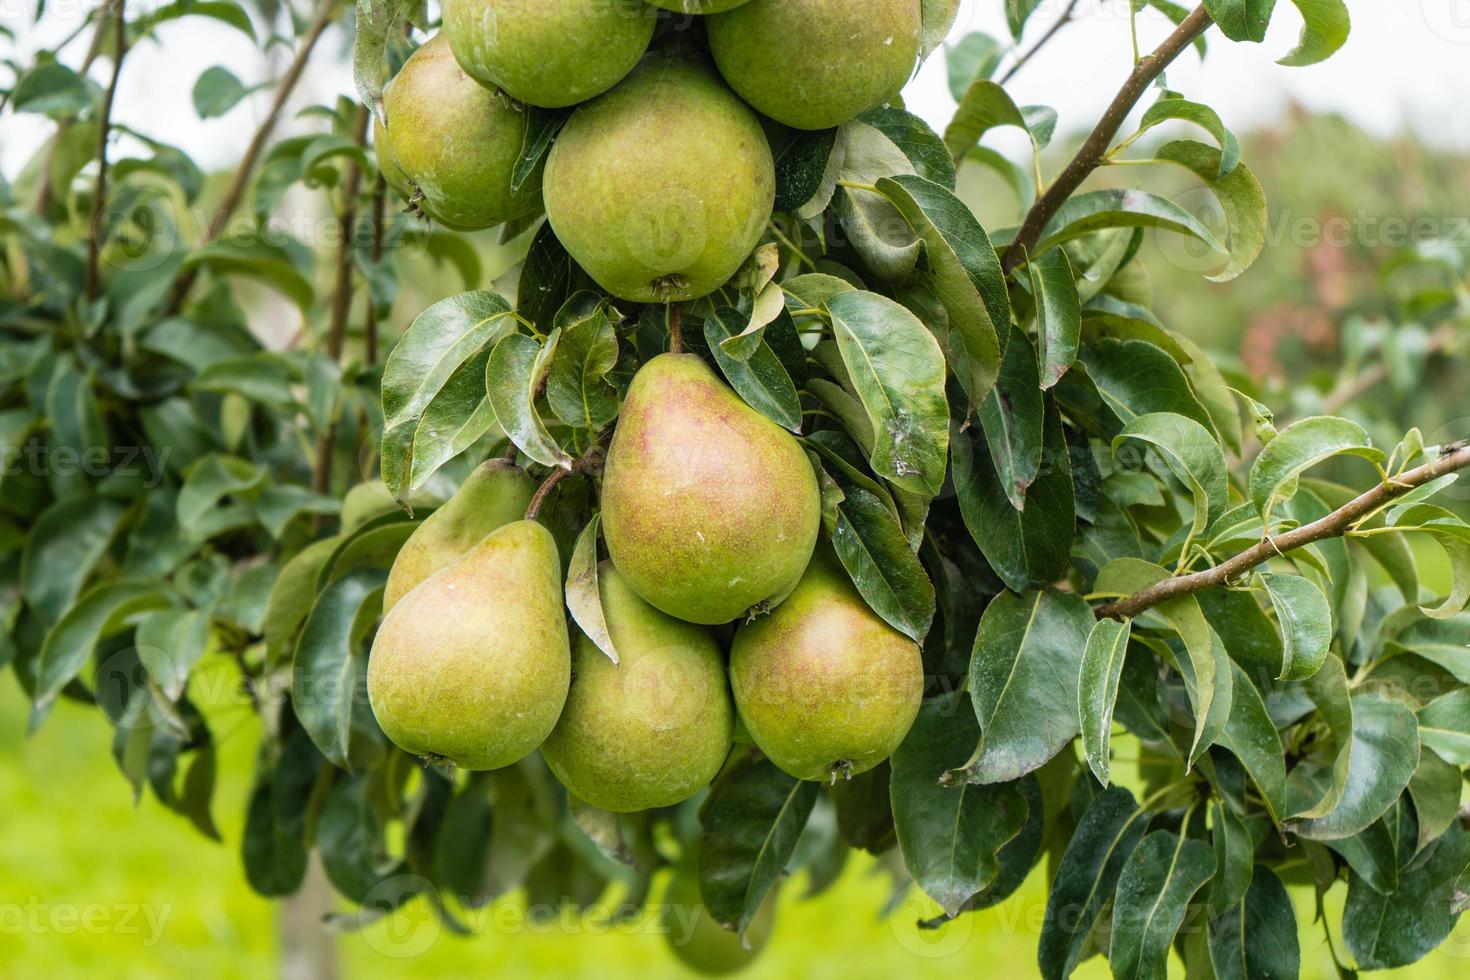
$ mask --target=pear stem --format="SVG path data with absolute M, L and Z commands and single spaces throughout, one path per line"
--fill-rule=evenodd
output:
M 530 502 L 525 514 L 525 520 L 536 520 L 546 500 L 554 488 L 563 480 L 572 473 L 572 470 L 556 467 L 538 488 Z
M 667 308 L 667 314 L 670 339 L 670 352 L 677 354 L 683 353 L 682 322 L 682 305 L 678 303 L 671 303 Z

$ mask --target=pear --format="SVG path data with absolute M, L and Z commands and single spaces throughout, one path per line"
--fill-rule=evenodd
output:
M 642 599 L 668 614 L 695 624 L 716 625 L 779 603 L 797 583 L 812 554 L 820 522 L 820 495 L 811 463 L 793 436 L 745 404 L 697 355 L 663 354 L 646 363 L 633 380 L 607 455 L 602 496 L 602 525 L 612 563 Z
M 599 588 L 607 626 L 620 661 L 616 666 L 588 637 L 579 635 L 573 649 L 573 682 L 558 725 L 541 749 L 549 768 L 569 791 L 591 805 L 614 812 L 631 812 L 676 804 L 693 796 L 715 778 L 731 749 L 733 714 L 722 652 L 707 631 L 663 614 L 639 598 L 610 564 L 604 562 L 599 572 Z
M 779 768 L 798 779 L 828 781 L 865 772 L 888 758 L 907 733 L 919 710 L 925 681 L 919 646 L 887 624 L 868 608 L 832 555 L 824 547 L 792 593 L 773 613 L 742 625 L 734 637 L 729 670 L 738 712 L 758 747 Z
M 689 14 L 709 14 L 721 12 L 750 2 L 750 0 L 647 0 L 654 6 L 675 12 Z
M 707 24 L 710 49 L 723 76 L 733 89 L 758 111 L 790 127 L 808 130 L 829 129 L 896 97 L 916 67 L 922 39 L 922 6 L 919 0 L 755 0 L 709 18 Z
M 768 942 L 773 928 L 778 887 L 772 887 L 745 930 L 744 943 L 736 933 L 721 926 L 703 904 L 694 861 L 684 861 L 674 868 L 664 898 L 662 927 L 666 941 L 675 957 L 697 973 L 713 976 L 725 975 L 744 969 L 758 957 Z
M 423 200 L 416 201 L 428 215 L 459 230 L 487 228 L 530 213 L 539 205 L 539 181 L 534 174 L 513 195 L 510 189 L 513 169 L 519 159 L 531 117 L 527 110 L 503 92 L 481 86 L 460 69 L 443 34 L 438 34 L 413 53 L 384 91 L 387 158 L 397 169 L 384 169 L 385 179 L 399 183 L 407 181 Z
M 387 581 L 382 611 L 387 614 L 404 595 L 435 572 L 457 560 L 491 532 L 524 516 L 537 485 L 519 466 L 499 458 L 493 458 L 480 465 L 466 480 L 450 500 L 424 520 L 403 545 L 394 562 Z
M 577 109 L 557 138 L 546 163 L 543 198 L 554 233 L 578 264 L 607 292 L 632 302 L 674 302 L 705 296 L 727 282 L 761 240 L 774 204 L 775 180 L 771 150 L 757 117 L 703 63 L 653 54 L 613 90 Z
M 443 32 L 463 70 L 487 87 L 497 88 L 523 102 L 546 109 L 572 106 L 605 92 L 628 74 L 646 51 L 654 32 L 657 14 L 640 0 L 443 0 Z
M 521 520 L 504 526 L 487 536 L 461 559 L 435 573 L 399 601 L 383 621 L 373 643 L 367 674 L 368 699 L 381 729 L 396 745 L 415 755 L 473 770 L 497 769 L 512 764 L 536 749 L 553 729 L 565 701 L 570 680 L 570 653 L 557 549 L 549 530 L 532 521 Z

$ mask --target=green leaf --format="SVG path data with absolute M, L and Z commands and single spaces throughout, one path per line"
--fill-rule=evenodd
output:
M 1047 590 L 1018 595 L 1003 592 L 992 600 L 982 617 L 971 656 L 967 684 L 983 734 L 971 759 L 957 775 L 969 782 L 987 784 L 1011 781 L 1041 767 L 1078 734 L 1078 687 L 1082 657 L 1095 621 L 1089 607 L 1078 595 Z
M 1194 894 L 1215 874 L 1215 861 L 1212 849 L 1202 841 L 1159 830 L 1146 836 L 1132 853 L 1120 876 L 1115 896 L 1109 961 L 1117 980 L 1137 980 L 1166 976 L 1169 951 Z
M 1414 805 L 1418 834 L 1415 854 L 1419 853 L 1458 820 L 1462 780 L 1459 766 L 1445 762 L 1435 751 L 1421 752 L 1420 762 L 1411 780 L 1407 791 Z
M 1408 785 L 1421 757 L 1418 724 L 1413 711 L 1402 702 L 1370 690 L 1355 692 L 1351 697 L 1352 729 L 1346 782 L 1337 805 L 1327 813 L 1288 824 L 1288 829 L 1304 837 L 1319 840 L 1336 840 L 1359 833 L 1383 815 Z
M 617 364 L 619 351 L 616 334 L 601 297 L 593 293 L 579 293 L 570 299 L 558 315 L 557 326 L 561 328 L 560 339 L 551 360 L 546 389 L 547 402 L 554 414 L 567 425 L 596 433 L 616 418 L 619 408 L 618 391 L 606 378 Z
M 336 538 L 327 538 L 308 545 L 283 566 L 269 594 L 262 629 L 266 644 L 266 661 L 268 668 L 274 668 L 288 661 L 294 652 L 296 633 L 314 605 L 317 593 L 316 584 L 322 569 L 335 553 L 340 541 Z
M 1053 402 L 1047 405 L 1043 435 L 1043 466 L 1037 479 L 1027 490 L 1025 511 L 1017 511 L 1010 503 L 987 449 L 978 442 L 973 426 L 968 433 L 956 427 L 951 443 L 953 476 L 964 524 L 993 570 L 1011 590 L 1019 592 L 1031 585 L 1044 586 L 1062 577 L 1069 560 L 1077 523 L 1070 456 L 1057 405 Z
M 1263 40 L 1276 0 L 1204 0 L 1204 7 L 1228 38 L 1233 41 L 1259 42 Z
M 959 104 L 944 134 L 944 140 L 957 164 L 962 161 L 990 129 L 1006 126 L 1017 127 L 1025 131 L 1038 151 L 1049 143 L 1056 123 L 1056 114 L 1044 107 L 1018 107 L 1001 85 L 987 79 L 980 79 L 971 83 L 958 100 Z
M 955 190 L 956 178 L 955 162 L 940 136 L 921 118 L 897 106 L 890 105 L 865 111 L 859 118 L 884 134 L 903 152 L 915 169 L 917 176 L 951 190 Z
M 530 114 L 520 153 L 513 169 L 509 189 L 512 194 L 518 193 L 527 180 L 534 175 L 557 135 L 571 115 L 571 109 L 549 109 L 525 106 L 523 110 Z
M 1086 757 L 1091 771 L 1105 788 L 1110 784 L 1110 744 L 1114 710 L 1131 632 L 1131 622 L 1102 619 L 1094 625 L 1088 637 L 1081 663 L 1079 679 L 1079 725 Z
M 883 195 L 866 188 L 886 177 L 915 174 L 915 167 L 893 141 L 875 127 L 853 119 L 841 127 L 845 150 L 833 206 L 852 247 L 872 274 L 887 282 L 902 282 L 913 272 L 921 252 L 921 242 L 900 217 L 893 204 Z
M 1076 361 L 1080 332 L 1080 300 L 1075 273 L 1065 251 L 1058 248 L 1047 252 L 1028 266 L 1033 298 L 1035 302 L 1041 353 L 1040 384 L 1044 391 L 1058 383 Z
M 1161 229 L 1192 237 L 1221 254 L 1229 251 L 1204 224 L 1183 208 L 1162 197 L 1143 191 L 1127 189 L 1088 191 L 1070 198 L 1049 221 L 1036 248 L 1038 255 L 1054 246 L 1103 229 L 1124 227 Z
M 875 432 L 875 443 L 870 460 L 875 473 L 901 488 L 932 497 L 940 492 L 944 481 L 949 434 L 944 355 L 930 333 L 908 310 L 888 298 L 861 290 L 832 295 L 826 302 L 843 361 Z
M 126 510 L 119 502 L 89 494 L 59 499 L 43 512 L 32 527 L 21 556 L 20 582 L 27 605 L 34 610 L 45 626 L 54 623 L 75 601 L 83 586 L 117 534 Z
M 1198 538 L 1213 520 L 1225 512 L 1228 506 L 1228 474 L 1224 455 L 1217 440 L 1207 428 L 1194 420 L 1178 414 L 1163 412 L 1136 416 L 1129 420 L 1112 444 L 1113 457 L 1117 460 L 1119 447 L 1130 439 L 1142 442 L 1157 450 L 1171 471 L 1192 489 L 1194 503 L 1192 536 Z
M 153 680 L 169 699 L 176 702 L 183 694 L 191 671 L 206 652 L 210 636 L 211 616 L 209 611 L 168 608 L 154 613 L 142 622 L 137 629 L 134 642 L 139 658 Z
M 1171 413 L 1191 419 L 1207 429 L 1212 425 L 1209 414 L 1197 400 L 1184 373 L 1175 359 L 1159 347 L 1146 341 L 1103 338 L 1082 347 L 1080 360 L 1104 402 L 1125 425 L 1138 416 L 1159 413 Z
M 218 241 L 203 246 L 187 255 L 182 263 L 185 270 L 203 269 L 218 277 L 241 276 L 256 280 L 278 291 L 293 302 L 304 317 L 309 317 L 316 298 L 315 289 L 310 279 L 295 267 L 285 250 L 260 243 L 235 243 L 227 241 Z
M 894 822 L 904 863 L 918 886 L 954 918 L 970 899 L 991 886 L 1000 874 L 999 851 L 1020 833 L 1028 813 L 1027 802 L 1014 784 L 941 786 L 940 776 L 963 763 L 981 734 L 966 696 L 959 693 L 926 700 L 904 741 L 893 754 L 891 792 Z
M 256 32 L 248 14 L 240 5 L 230 0 L 176 0 L 146 13 L 134 23 L 133 28 L 137 36 L 153 31 L 159 24 L 189 16 L 204 16 L 234 28 L 253 41 L 257 40 Z
M 1351 773 L 1353 742 L 1353 704 L 1343 661 L 1335 655 L 1330 655 L 1319 670 L 1304 683 L 1304 690 L 1331 734 L 1336 752 L 1326 789 L 1307 798 L 1317 801 L 1311 804 L 1304 798 L 1290 816 L 1300 820 L 1323 817 L 1336 810 L 1342 799 Z
M 1367 432 L 1358 424 L 1342 418 L 1320 416 L 1302 420 L 1283 430 L 1263 448 L 1252 467 L 1249 480 L 1250 500 L 1267 520 L 1275 502 L 1291 496 L 1287 487 L 1310 468 L 1333 457 L 1344 454 L 1358 456 L 1380 464 L 1386 459 L 1381 451 L 1373 448 Z
M 774 207 L 775 212 L 799 214 L 810 205 L 820 204 L 819 212 L 826 207 L 836 187 L 837 171 L 842 165 L 845 149 L 840 129 L 833 128 L 814 132 L 794 131 L 786 142 L 773 148 L 776 177 L 776 199 Z
M 211 392 L 234 393 L 259 404 L 283 410 L 291 409 L 296 404 L 291 388 L 299 379 L 299 373 L 279 354 L 272 352 L 260 352 L 254 354 L 221 358 L 212 362 L 198 372 L 190 386 L 195 392 Z
M 192 91 L 193 103 L 199 118 L 206 119 L 223 116 L 256 89 L 245 85 L 224 66 L 212 66 L 199 76 Z
M 39 712 L 48 709 L 66 685 L 79 675 L 101 640 L 124 629 L 139 614 L 165 607 L 170 601 L 157 584 L 143 582 L 124 582 L 97 586 L 85 594 L 64 614 L 47 634 L 38 655 L 34 704 Z
M 620 661 L 608 628 L 602 604 L 599 579 L 598 540 L 600 529 L 600 514 L 595 513 L 577 538 L 568 569 L 565 587 L 566 602 L 574 620 L 588 638 L 616 665 Z
M 865 602 L 890 625 L 922 645 L 935 613 L 935 591 L 895 516 L 884 502 L 863 488 L 853 485 L 844 489 L 844 499 L 839 503 L 836 527 L 832 536 L 834 549 Z
M 1295 912 L 1287 890 L 1273 871 L 1263 866 L 1256 866 L 1250 880 L 1249 889 L 1236 905 L 1209 919 L 1208 934 L 1210 960 L 1217 980 L 1252 980 L 1268 977 L 1296 977 L 1300 970 L 1300 955 Z
M 180 527 L 193 538 L 200 540 L 208 533 L 209 521 L 215 517 L 226 498 L 243 496 L 260 488 L 270 476 L 266 467 L 235 457 L 212 454 L 193 464 L 186 473 L 184 484 L 177 497 L 176 512 Z
M 882 179 L 876 184 L 923 242 L 929 270 L 924 273 L 949 316 L 948 359 L 973 403 L 982 401 L 995 383 L 1001 367 L 1000 337 L 1010 328 L 1011 311 L 1004 273 L 988 236 L 971 211 L 952 192 L 920 177 L 900 176 Z
M 1421 744 L 1448 762 L 1460 766 L 1470 765 L 1470 688 L 1457 688 L 1432 700 L 1417 712 Z
M 1038 477 L 1042 463 L 1045 407 L 1040 382 L 1036 352 L 1025 332 L 1016 327 L 1011 327 L 998 381 L 981 403 L 978 414 L 992 460 L 1006 495 L 1017 511 L 1024 510 L 1026 492 Z
M 1345 0 L 1293 0 L 1304 22 L 1299 42 L 1293 50 L 1276 63 L 1294 67 L 1313 65 L 1326 60 L 1339 50 L 1347 41 L 1351 28 L 1350 15 Z
M 957 18 L 960 6 L 959 0 L 921 0 L 922 41 L 920 57 L 921 62 L 941 46 L 951 30 Z
M 738 336 L 744 328 L 744 319 L 738 311 L 724 306 L 704 320 L 705 340 L 721 371 L 741 398 L 763 415 L 790 431 L 799 432 L 802 418 L 800 402 L 795 386 L 788 372 L 766 342 L 762 339 L 752 356 L 745 360 L 736 359 L 724 350 L 723 341 Z
M 1038 968 L 1045 980 L 1065 980 L 1085 957 L 1088 941 L 1106 903 L 1112 898 L 1120 876 L 1147 829 L 1149 815 L 1140 809 L 1131 792 L 1115 786 L 1097 795 L 1084 812 L 1058 864 L 1052 883 L 1038 946 Z
M 1210 281 L 1223 282 L 1236 278 L 1252 265 L 1265 246 L 1268 229 L 1268 210 L 1265 194 L 1255 175 L 1245 165 L 1235 165 L 1221 177 L 1227 159 L 1222 151 L 1197 141 L 1181 140 L 1165 144 L 1156 151 L 1156 158 L 1177 164 L 1195 173 L 1215 196 L 1223 212 L 1227 228 L 1225 236 L 1228 259 L 1223 268 L 1207 277 Z
M 1260 579 L 1271 601 L 1281 628 L 1282 640 L 1282 661 L 1278 680 L 1301 680 L 1312 676 L 1326 662 L 1332 637 L 1332 613 L 1326 597 L 1318 586 L 1306 578 L 1295 575 L 1265 573 Z
M 353 77 L 359 97 L 372 113 L 382 119 L 382 102 L 384 63 L 390 33 L 401 29 L 411 7 L 409 0 L 359 0 L 354 35 L 353 60 Z
M 1237 906 L 1246 893 L 1251 882 L 1255 845 L 1251 831 L 1230 805 L 1222 800 L 1212 800 L 1209 806 L 1212 843 L 1216 854 L 1217 871 L 1209 892 L 1209 905 L 1212 914 L 1219 915 Z
M 1282 743 L 1261 695 L 1249 676 L 1235 662 L 1229 662 L 1232 673 L 1230 714 L 1219 743 L 1234 754 L 1257 787 L 1271 820 L 1278 825 L 1287 811 L 1286 767 Z
M 319 750 L 333 764 L 350 771 L 367 768 L 381 755 L 382 736 L 368 702 L 366 688 L 367 654 L 360 649 L 364 634 L 379 617 L 385 574 L 382 570 L 358 570 L 340 577 L 324 589 L 305 624 L 296 648 L 292 677 L 292 703 L 297 716 Z
M 1406 505 L 1401 504 L 1390 511 L 1387 520 L 1387 526 L 1418 530 L 1431 536 L 1445 552 L 1450 565 L 1452 580 L 1450 593 L 1440 605 L 1434 607 L 1420 606 L 1422 613 L 1433 619 L 1444 620 L 1456 616 L 1470 604 L 1470 526 L 1449 510 L 1430 504 L 1415 503 Z M 1377 538 L 1397 536 L 1372 536 L 1362 540 L 1371 542 Z
M 1416 861 L 1408 872 L 1400 876 L 1399 887 L 1392 895 L 1382 895 L 1357 876 L 1351 876 L 1342 921 L 1342 933 L 1346 944 L 1361 969 L 1370 970 L 1394 968 L 1417 962 L 1449 937 L 1458 920 L 1462 902 L 1461 877 L 1470 861 L 1470 840 L 1457 822 L 1427 849 L 1427 859 Z
M 1165 122 L 1178 120 L 1193 123 L 1214 136 L 1218 143 L 1221 154 L 1218 167 L 1213 175 L 1215 179 L 1226 177 L 1240 162 L 1240 147 L 1237 138 L 1222 122 L 1217 112 L 1209 106 L 1188 100 L 1174 92 L 1166 92 L 1144 113 L 1137 131 L 1141 134 Z
M 718 923 L 743 935 L 770 889 L 782 875 L 821 790 L 818 783 L 797 780 L 780 771 L 767 759 L 746 757 L 725 772 L 715 784 L 703 810 L 704 837 L 699 850 L 699 881 L 703 902 Z
M 554 329 L 543 345 L 527 335 L 516 333 L 507 334 L 496 343 L 487 364 L 486 383 L 489 400 L 501 428 L 524 454 L 543 465 L 571 469 L 572 459 L 550 435 L 536 407 L 537 396 L 547 376 L 560 334 Z
M 442 427 L 425 423 L 452 416 L 461 423 L 476 411 L 470 405 L 476 395 L 485 396 L 482 369 L 495 342 L 515 328 L 514 315 L 503 298 L 485 291 L 462 293 L 434 304 L 416 317 L 390 355 L 384 368 L 381 397 L 384 421 L 381 460 L 382 476 L 397 500 L 403 501 L 432 475 L 435 468 L 418 463 L 418 441 L 424 438 L 426 454 L 440 460 Z M 442 394 L 444 411 L 432 410 Z
M 950 92 L 956 102 L 962 100 L 973 82 L 991 77 L 1005 55 L 1005 50 L 993 36 L 979 32 L 970 32 L 946 49 L 946 65 Z
M 22 74 L 10 94 L 11 108 L 18 113 L 26 112 L 43 114 L 55 119 L 76 115 L 91 108 L 97 93 L 96 86 L 67 66 L 55 61 L 44 61 Z

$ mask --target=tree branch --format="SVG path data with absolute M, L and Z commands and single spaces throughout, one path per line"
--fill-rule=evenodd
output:
M 58 121 L 58 126 L 47 145 L 31 209 L 43 217 L 50 207 L 53 196 L 51 181 L 51 172 L 62 133 L 76 120 L 73 115 Z M 103 0 L 78 30 L 84 29 L 94 18 L 97 22 L 90 40 L 88 50 L 78 71 L 79 75 L 85 76 L 101 52 L 108 25 L 105 13 L 112 0 Z M 57 54 L 75 37 L 75 33 L 55 49 L 53 54 Z M 0 100 L 0 109 L 4 108 L 4 102 Z
M 1075 11 L 1082 0 L 1071 0 L 1060 18 L 1024 53 L 1018 59 L 998 80 L 998 84 L 1004 86 L 1058 34 L 1075 19 Z
M 99 114 L 96 151 L 99 166 L 89 222 L 85 282 L 86 295 L 89 301 L 96 300 L 100 292 L 100 232 L 107 194 L 108 170 L 107 142 L 109 137 L 111 116 L 124 59 L 127 53 L 126 21 L 125 16 L 126 0 L 111 0 L 114 29 L 113 69 Z
M 355 157 L 347 160 L 343 189 L 343 200 L 339 213 L 341 241 L 338 250 L 333 298 L 325 350 L 326 355 L 336 364 L 341 360 L 352 302 L 353 286 L 352 252 L 355 245 L 355 228 L 357 217 L 357 200 L 361 187 L 361 169 Z M 318 438 L 313 482 L 315 491 L 324 494 L 330 492 L 332 453 L 338 430 L 338 424 L 335 418 Z M 365 147 L 369 114 L 366 107 L 359 105 L 356 112 L 354 136 L 357 147 Z
M 1346 379 L 1325 396 L 1318 414 L 1334 415 L 1389 377 L 1388 361 L 1380 360 L 1375 365 L 1351 378 Z M 1425 351 L 1426 356 L 1443 352 L 1455 339 L 1458 327 L 1453 323 L 1444 323 L 1430 336 Z
M 222 234 L 228 221 L 241 202 L 255 167 L 290 97 L 301 77 L 317 42 L 335 18 L 341 0 L 322 0 L 316 16 L 303 37 L 293 61 L 277 87 L 269 113 L 257 129 L 240 162 L 200 244 L 207 245 Z M 169 306 L 170 313 L 178 313 L 199 273 L 196 265 L 181 273 L 176 282 Z
M 1345 535 L 1355 523 L 1413 489 L 1470 466 L 1470 446 L 1462 443 L 1445 448 L 1437 460 L 1402 474 L 1391 482 L 1382 483 L 1319 520 L 1266 540 L 1212 568 L 1191 574 L 1171 577 L 1127 598 L 1098 607 L 1094 611 L 1097 618 L 1132 618 L 1164 602 L 1225 584 L 1271 559 L 1316 542 Z
M 371 204 L 372 236 L 370 259 L 375 266 L 381 261 L 384 250 L 384 229 L 386 217 L 386 181 L 380 173 L 374 187 Z M 376 364 L 378 357 L 378 331 L 379 325 L 375 298 L 370 288 L 366 295 L 366 309 L 364 319 L 365 360 L 370 365 Z
M 1212 19 L 1202 5 L 1188 15 L 1155 51 L 1140 60 L 1078 153 L 1029 211 L 1003 259 L 1003 268 L 1008 272 L 1014 269 L 1035 246 L 1050 220 L 1092 172 L 1101 165 L 1112 142 L 1131 111 L 1152 83 L 1180 54 L 1212 25 Z

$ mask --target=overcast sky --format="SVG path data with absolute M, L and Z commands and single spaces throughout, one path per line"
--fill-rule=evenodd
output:
M 1433 140 L 1470 147 L 1470 0 L 1347 0 L 1355 23 L 1348 45 L 1325 65 L 1287 69 L 1273 63 L 1294 46 L 1301 23 L 1292 4 L 1282 0 L 1265 44 L 1233 44 L 1213 35 L 1207 60 L 1186 54 L 1168 73 L 1170 86 L 1216 107 L 1231 127 L 1240 130 L 1273 120 L 1291 99 L 1316 109 L 1339 111 L 1374 131 L 1390 133 L 1409 127 Z M 195 79 L 207 68 L 222 63 L 248 84 L 267 80 L 278 74 L 285 50 L 277 46 L 272 66 L 245 36 L 213 21 L 196 17 L 167 24 L 160 31 L 162 45 L 149 45 L 131 54 L 119 88 L 116 116 L 121 122 L 182 146 L 205 167 L 224 167 L 236 159 L 268 105 L 268 93 L 257 94 L 221 119 L 200 121 L 189 96 Z M 1047 103 L 1059 110 L 1064 133 L 1092 124 L 1132 64 L 1126 0 L 1080 0 L 1078 8 L 1086 22 L 1069 26 L 1009 86 L 1019 104 Z M 24 23 L 35 0 L 0 0 L 0 21 L 18 32 L 18 59 L 27 64 L 36 48 L 53 44 L 76 28 L 97 0 L 49 0 L 47 20 L 36 30 Z M 297 108 L 353 91 L 343 34 L 335 32 L 324 39 L 324 57 L 318 59 L 292 104 Z M 0 120 L 0 169 L 12 179 L 50 131 L 46 119 L 7 113 Z M 929 62 L 905 92 L 910 107 L 940 129 L 953 111 L 941 55 Z M 1006 37 L 1001 0 L 965 0 L 951 43 L 972 29 Z M 1029 26 L 1024 48 L 1059 16 L 1067 0 L 1045 0 Z M 1141 45 L 1150 49 L 1170 27 L 1151 10 L 1140 16 Z M 83 56 L 85 37 L 69 47 L 62 57 L 73 65 Z M 999 134 L 1001 149 L 1019 148 L 1019 133 Z M 131 10 L 163 0 L 131 0 Z M 320 123 L 310 120 L 292 124 L 303 129 Z M 12 45 L 0 38 L 0 53 Z

